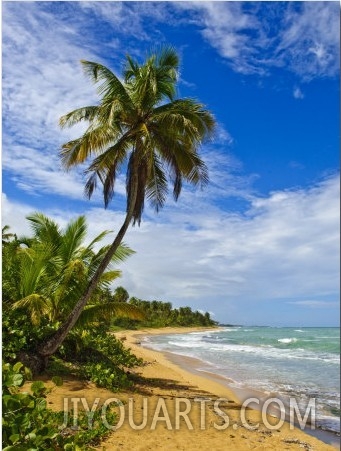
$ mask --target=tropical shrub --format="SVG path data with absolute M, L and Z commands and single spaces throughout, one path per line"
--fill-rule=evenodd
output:
M 72 362 L 79 376 L 91 380 L 99 386 L 115 391 L 121 388 L 126 388 L 131 386 L 132 382 L 125 370 L 143 364 L 143 361 L 132 354 L 130 350 L 124 347 L 121 341 L 117 339 L 111 334 L 100 332 L 97 329 L 85 330 L 82 334 L 75 334 L 71 333 L 58 351 L 57 355 L 62 357 L 64 361 L 68 361 Z
M 7 451 L 35 451 L 45 450 L 54 451 L 63 450 L 78 451 L 93 450 L 92 446 L 98 445 L 108 431 L 101 418 L 101 410 L 91 413 L 91 419 L 86 412 L 80 411 L 77 416 L 77 428 L 73 428 L 73 410 L 69 413 L 66 424 L 64 424 L 64 412 L 54 412 L 47 408 L 46 396 L 51 389 L 47 389 L 42 381 L 34 381 L 30 386 L 31 393 L 24 392 L 20 389 L 31 373 L 19 362 L 13 366 L 7 363 L 3 365 L 3 371 L 2 420 L 3 424 L 2 435 L 2 450 Z M 106 413 L 106 420 L 111 425 L 115 424 L 116 415 L 108 409 Z M 61 378 L 56 377 L 52 378 L 56 385 L 61 385 Z
M 7 363 L 3 365 L 3 384 L 2 407 L 3 410 L 2 449 L 7 451 L 14 450 L 41 450 L 64 449 L 64 445 L 66 441 L 62 434 L 58 430 L 58 420 L 55 414 L 46 408 L 46 396 L 47 390 L 41 381 L 34 382 L 31 386 L 32 394 L 19 391 L 29 374 L 20 362 L 12 366 Z M 56 384 L 60 383 L 59 379 L 55 379 Z

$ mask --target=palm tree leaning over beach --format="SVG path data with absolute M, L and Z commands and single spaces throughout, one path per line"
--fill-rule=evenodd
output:
M 127 55 L 125 68 L 123 72 L 123 81 L 105 66 L 94 62 L 81 61 L 85 72 L 94 83 L 98 83 L 98 92 L 101 98 L 99 105 L 82 107 L 60 117 L 60 127 L 70 127 L 85 120 L 89 125 L 86 131 L 77 139 L 67 142 L 62 146 L 61 155 L 62 162 L 66 170 L 90 160 L 89 165 L 85 172 L 87 176 L 85 191 L 90 199 L 99 182 L 103 188 L 104 203 L 106 208 L 113 197 L 117 176 L 122 169 L 126 168 L 126 215 L 121 228 L 83 294 L 68 317 L 55 334 L 39 346 L 37 350 L 40 357 L 45 359 L 56 351 L 74 325 L 130 225 L 140 224 L 146 197 L 157 212 L 163 207 L 168 193 L 168 180 L 173 186 L 173 197 L 178 200 L 184 180 L 196 186 L 204 186 L 208 181 L 207 167 L 197 153 L 203 140 L 211 135 L 214 129 L 215 121 L 211 113 L 198 101 L 186 98 L 176 99 L 176 84 L 178 79 L 179 59 L 175 50 L 169 46 L 149 55 L 142 65 Z

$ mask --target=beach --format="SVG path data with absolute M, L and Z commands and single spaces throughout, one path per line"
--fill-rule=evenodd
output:
M 237 395 L 212 374 L 199 375 L 191 370 L 191 359 L 185 360 L 185 368 L 168 355 L 141 346 L 142 337 L 153 335 L 190 332 L 203 330 L 203 328 L 180 328 L 149 329 L 114 333 L 133 353 L 144 360 L 147 364 L 132 369 L 135 384 L 132 390 L 115 392 L 96 387 L 93 383 L 66 377 L 61 387 L 55 387 L 47 399 L 49 408 L 63 411 L 66 399 L 69 407 L 73 399 L 85 399 L 90 411 L 96 399 L 100 409 L 110 404 L 118 413 L 119 424 L 96 449 L 103 450 L 206 450 L 229 449 L 239 451 L 248 449 L 265 450 L 308 450 L 335 451 L 335 446 L 329 445 L 297 428 L 290 430 L 290 424 L 285 422 L 278 428 L 278 418 L 267 416 L 265 425 L 260 411 L 247 409 L 242 412 L 242 405 Z M 108 424 L 109 428 L 114 429 L 112 425 Z M 122 401 L 122 406 L 117 405 Z

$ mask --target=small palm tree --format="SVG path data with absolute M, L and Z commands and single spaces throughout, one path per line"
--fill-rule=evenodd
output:
M 110 232 L 104 231 L 87 245 L 84 244 L 87 232 L 87 227 L 85 217 L 81 216 L 69 223 L 63 232 L 55 222 L 41 213 L 35 213 L 27 218 L 30 222 L 34 233 L 33 237 L 28 239 L 22 238 L 20 243 L 27 243 L 17 249 L 19 268 L 18 277 L 15 282 L 17 287 L 17 301 L 12 304 L 12 309 L 25 309 L 34 326 L 40 323 L 44 317 L 49 321 L 50 326 L 56 327 L 63 322 L 75 305 L 100 263 L 107 250 L 107 245 L 95 252 L 94 247 Z M 119 315 L 128 316 L 134 319 L 142 317 L 140 312 L 127 304 L 111 302 L 93 302 L 94 295 L 91 301 L 79 316 L 76 326 L 84 325 L 96 321 Z M 109 269 L 102 274 L 97 287 L 97 295 L 121 274 L 119 270 Z M 112 258 L 112 263 L 118 263 L 123 261 L 134 252 L 125 245 L 121 244 Z
M 215 122 L 213 116 L 202 104 L 192 99 L 175 99 L 176 85 L 178 78 L 179 60 L 174 48 L 166 47 L 157 52 L 152 53 L 142 65 L 127 56 L 122 80 L 106 67 L 94 62 L 82 61 L 85 72 L 98 86 L 98 91 L 101 97 L 99 105 L 83 107 L 69 113 L 60 118 L 60 126 L 69 127 L 86 120 L 89 124 L 87 130 L 77 139 L 65 143 L 62 148 L 61 157 L 63 165 L 67 169 L 90 160 L 86 173 L 87 177 L 85 188 L 86 193 L 90 198 L 98 184 L 102 184 L 105 207 L 113 198 L 117 177 L 122 169 L 126 169 L 126 190 L 127 194 L 125 219 L 112 244 L 103 258 L 83 295 L 56 334 L 38 348 L 39 355 L 46 357 L 54 353 L 77 320 L 106 268 L 121 242 L 130 224 L 140 224 L 146 197 L 157 212 L 165 203 L 168 191 L 168 180 L 173 186 L 173 194 L 175 201 L 179 197 L 183 183 L 187 181 L 196 186 L 204 186 L 208 181 L 207 167 L 197 153 L 202 141 L 213 133 Z
M 10 232 L 9 233 L 10 227 L 11 226 L 5 225 L 6 226 L 2 227 L 2 245 L 6 245 L 7 244 L 13 240 L 16 239 L 16 235 Z

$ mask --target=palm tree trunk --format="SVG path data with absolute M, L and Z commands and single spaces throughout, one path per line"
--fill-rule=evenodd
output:
M 44 342 L 39 345 L 36 350 L 39 356 L 46 362 L 48 357 L 55 353 L 69 332 L 74 326 L 80 315 L 95 289 L 102 275 L 112 259 L 112 258 L 122 241 L 132 219 L 137 196 L 138 178 L 136 172 L 132 177 L 132 184 L 131 201 L 126 215 L 125 220 L 118 233 L 92 278 L 83 296 L 79 300 L 65 321 L 55 333 Z

